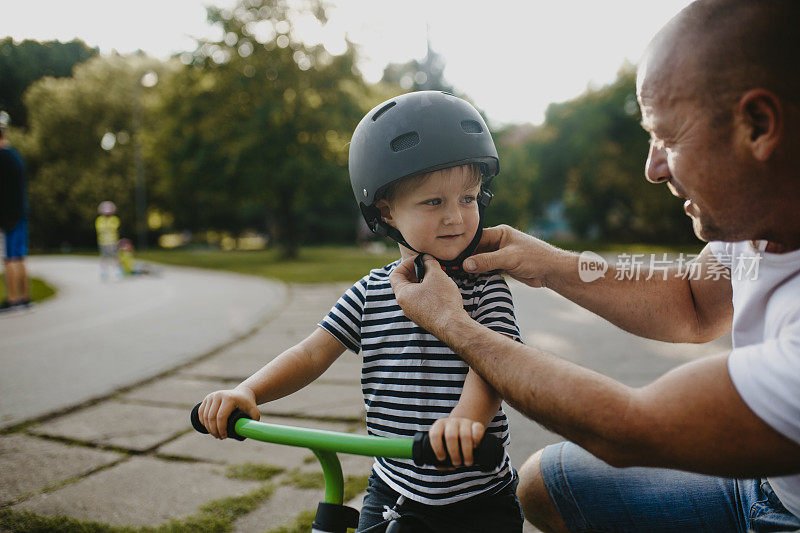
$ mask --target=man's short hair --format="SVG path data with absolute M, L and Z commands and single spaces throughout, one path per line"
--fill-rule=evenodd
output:
M 674 20 L 674 24 L 667 35 L 669 39 L 685 41 L 683 50 L 693 56 L 697 73 L 695 90 L 703 105 L 718 119 L 730 119 L 733 105 L 745 91 L 758 87 L 772 91 L 784 101 L 793 105 L 800 103 L 800 0 L 699 0 L 686 7 Z

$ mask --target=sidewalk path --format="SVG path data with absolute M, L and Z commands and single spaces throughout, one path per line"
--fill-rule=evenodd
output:
M 0 531 L 29 528 L 75 530 L 88 520 L 111 526 L 156 527 L 168 524 L 172 532 L 229 529 L 242 533 L 308 531 L 308 521 L 322 495 L 320 469 L 310 450 L 254 442 L 218 441 L 189 429 L 188 410 L 210 391 L 237 384 L 275 356 L 308 335 L 349 284 L 291 285 L 282 311 L 253 333 L 213 354 L 149 382 L 123 390 L 101 402 L 0 435 Z M 636 386 L 647 383 L 684 360 L 727 349 L 730 341 L 722 339 L 706 345 L 675 345 L 642 340 L 624 332 L 547 290 L 537 290 L 511 283 L 521 330 L 527 342 Z M 317 381 L 297 393 L 260 407 L 263 421 L 350 432 L 364 432 L 359 358 L 347 351 Z M 507 406 L 512 425 L 512 463 L 518 467 L 535 450 L 559 439 Z M 343 472 L 357 491 L 365 486 L 372 459 L 342 454 Z M 139 346 L 148 346 L 150 336 L 145 330 L 132 332 Z M 241 476 L 261 469 L 263 475 L 254 479 Z M 92 346 L 91 329 L 83 344 Z M 172 328 L 169 315 L 161 327 Z M 358 507 L 360 497 L 350 502 Z M 535 530 L 527 523 L 525 532 Z
M 170 369 L 240 336 L 254 327 L 271 311 L 278 309 L 285 299 L 286 289 L 283 284 L 254 277 L 185 268 L 165 267 L 159 277 L 145 276 L 101 283 L 97 259 L 92 258 L 33 256 L 28 261 L 29 275 L 43 279 L 59 289 L 58 296 L 35 307 L 33 313 L 0 315 L 0 427 L 4 427 L 104 395 Z

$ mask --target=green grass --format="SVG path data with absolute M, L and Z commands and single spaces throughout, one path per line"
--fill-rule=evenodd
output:
M 322 489 L 325 487 L 323 474 L 320 472 L 301 472 L 298 470 L 294 470 L 288 474 L 284 483 L 292 485 L 296 488 L 301 489 Z
M 55 295 L 57 290 L 40 279 L 34 278 L 29 278 L 29 288 L 31 299 L 35 302 L 40 302 Z M 5 276 L 0 273 L 0 301 L 5 299 L 6 297 Z
M 552 241 L 551 244 L 560 248 L 577 252 L 587 251 L 591 251 L 599 253 L 644 253 L 648 254 L 675 253 L 695 254 L 700 252 L 706 244 L 699 242 L 692 244 L 658 244 L 636 243 L 621 243 L 598 241 Z
M 252 481 L 265 481 L 270 479 L 276 475 L 281 473 L 286 469 L 266 464 L 244 463 L 242 464 L 230 465 L 226 470 L 226 477 L 233 479 Z
M 155 527 L 115 526 L 97 522 L 85 521 L 64 516 L 43 516 L 27 511 L 20 511 L 8 509 L 0 509 L 0 529 L 22 533 L 153 533 L 219 533 L 231 531 L 236 519 L 251 512 L 268 499 L 274 491 L 273 485 L 265 484 L 245 495 L 218 499 L 207 503 L 201 507 L 198 513 L 178 520 L 172 520 Z
M 369 476 L 365 475 L 363 476 L 346 476 L 344 482 L 344 501 L 347 502 L 351 500 L 363 492 L 367 489 Z
M 364 276 L 369 270 L 382 266 L 399 258 L 399 251 L 396 246 L 389 245 L 384 254 L 368 254 L 356 246 L 310 246 L 301 248 L 297 259 L 287 260 L 282 259 L 279 250 L 249 251 L 226 251 L 207 249 L 149 250 L 136 253 L 139 259 L 173 265 L 223 270 L 266 277 L 295 283 L 353 282 Z M 579 251 L 589 250 L 601 253 L 697 253 L 702 249 L 703 243 L 682 245 L 630 244 L 590 241 L 553 242 L 564 249 Z
M 356 247 L 332 246 L 301 247 L 298 259 L 282 260 L 279 250 L 251 251 L 191 250 L 149 250 L 136 253 L 139 259 L 167 264 L 231 271 L 277 279 L 287 282 L 304 283 L 333 282 L 353 282 L 361 278 L 372 269 L 382 266 L 399 258 L 399 250 L 395 247 L 389 246 L 384 254 L 377 255 L 367 253 Z
M 286 525 L 271 529 L 268 533 L 307 533 L 310 529 L 315 516 L 315 510 L 305 510 L 295 517 L 294 521 Z M 346 476 L 344 484 L 344 500 L 345 504 L 366 490 L 368 483 L 368 476 Z M 308 481 L 314 484 L 313 477 L 308 477 Z M 348 533 L 355 530 L 348 528 Z M 307 487 L 298 487 L 301 488 L 309 488 Z
M 315 510 L 307 510 L 302 512 L 295 518 L 293 522 L 288 525 L 281 526 L 271 529 L 266 533 L 307 533 L 311 530 L 312 524 L 316 514 Z

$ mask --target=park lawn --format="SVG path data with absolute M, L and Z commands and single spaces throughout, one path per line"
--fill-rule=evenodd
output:
M 55 295 L 56 289 L 39 279 L 35 278 L 29 278 L 29 287 L 31 299 L 35 302 L 40 302 Z M 0 301 L 5 300 L 6 296 L 5 279 L 3 274 L 0 274 Z
M 671 254 L 698 254 L 704 247 L 706 243 L 698 241 L 693 244 L 658 244 L 636 243 L 619 243 L 599 241 L 572 241 L 568 242 L 552 241 L 551 244 L 567 250 L 578 252 L 587 251 L 591 251 L 601 254 L 655 254 L 659 255 L 664 253 Z
M 385 252 L 379 254 L 369 253 L 355 246 L 307 246 L 301 248 L 297 259 L 282 260 L 278 249 L 258 251 L 224 251 L 217 249 L 186 249 L 137 251 L 137 259 L 173 265 L 224 270 L 299 283 L 354 282 L 374 268 L 380 267 L 399 258 L 399 251 L 396 245 L 388 245 Z M 577 251 L 590 250 L 599 253 L 675 253 L 696 254 L 702 249 L 702 244 L 677 246 L 638 244 L 588 243 L 560 243 L 564 248 Z
M 278 249 L 258 251 L 227 251 L 207 249 L 153 250 L 137 251 L 136 259 L 174 265 L 223 270 L 266 277 L 294 283 L 354 282 L 366 275 L 371 269 L 380 267 L 399 258 L 398 246 L 387 246 L 386 251 L 379 254 L 368 253 L 355 246 L 309 246 L 300 248 L 298 259 L 283 260 Z

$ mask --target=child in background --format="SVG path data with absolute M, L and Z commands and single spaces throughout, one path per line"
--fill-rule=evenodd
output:
M 118 232 L 120 224 L 119 218 L 115 216 L 116 206 L 112 201 L 104 201 L 99 204 L 98 209 L 99 216 L 95 219 L 95 226 L 97 237 L 98 247 L 100 254 L 100 275 L 102 280 L 107 280 L 111 272 L 115 271 L 118 267 L 117 258 L 117 252 Z
M 148 263 L 135 260 L 134 254 L 135 248 L 130 238 L 121 238 L 117 245 L 117 257 L 122 275 L 126 277 L 140 275 L 158 275 L 159 271 L 151 267 Z
M 443 459 L 446 449 L 457 468 L 449 470 L 417 466 L 410 460 L 376 458 L 361 513 L 358 532 L 370 528 L 397 514 L 415 518 L 434 531 L 521 532 L 523 517 L 515 494 L 516 474 L 506 453 L 501 466 L 489 473 L 472 466 L 472 450 L 487 430 L 508 445 L 509 427 L 499 396 L 446 345 L 405 317 L 394 297 L 388 278 L 399 260 L 372 271 L 347 291 L 309 337 L 283 353 L 234 389 L 214 392 L 202 401 L 199 417 L 211 434 L 224 439 L 226 418 L 235 407 L 258 420 L 258 405 L 293 393 L 320 376 L 347 348 L 363 357 L 361 380 L 369 435 L 404 438 L 428 430 L 436 456 Z M 350 182 L 367 225 L 376 233 L 398 241 L 402 260 L 424 252 L 435 256 L 461 289 L 465 309 L 482 324 L 519 340 L 510 292 L 503 278 L 496 274 L 466 275 L 459 269 L 462 259 L 472 254 L 481 236 L 482 213 L 491 198 L 487 184 L 499 171 L 496 149 L 482 117 L 470 104 L 448 93 L 426 91 L 403 95 L 378 105 L 357 125 L 350 147 Z
M 127 238 L 121 238 L 117 245 L 117 257 L 123 276 L 130 276 L 134 274 L 134 270 L 135 264 L 133 255 L 134 247 L 131 240 Z

